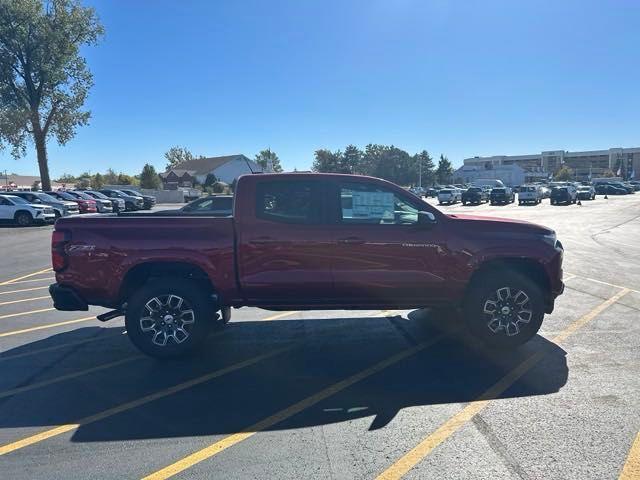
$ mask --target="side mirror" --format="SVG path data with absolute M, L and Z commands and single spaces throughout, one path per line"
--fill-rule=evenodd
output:
M 32 203 L 36 204 L 40 204 L 43 202 L 40 199 L 36 198 L 34 198 L 32 202 Z
M 431 226 L 435 224 L 436 223 L 436 219 L 434 214 L 430 212 L 423 211 L 419 211 L 418 214 L 418 225 L 427 226 Z

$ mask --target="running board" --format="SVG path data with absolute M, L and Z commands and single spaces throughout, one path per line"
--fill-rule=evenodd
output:
M 101 314 L 96 317 L 99 321 L 104 322 L 108 321 L 114 318 L 124 315 L 124 311 L 120 309 L 116 309 L 118 310 L 114 310 Z

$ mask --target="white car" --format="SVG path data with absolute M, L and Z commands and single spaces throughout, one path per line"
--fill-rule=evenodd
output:
M 56 217 L 54 209 L 47 205 L 39 205 L 31 204 L 22 198 L 11 195 L 0 195 L 0 221 L 11 223 L 15 223 L 21 226 L 29 226 L 33 224 L 43 224 L 55 222 Z
M 456 203 L 461 200 L 461 193 L 458 189 L 454 188 L 451 189 L 447 188 L 448 189 L 443 189 L 439 191 L 437 196 L 439 204 L 452 204 Z

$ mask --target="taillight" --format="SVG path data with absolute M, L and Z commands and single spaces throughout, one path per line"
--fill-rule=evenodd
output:
M 57 272 L 64 270 L 68 265 L 68 257 L 65 249 L 66 245 L 71 239 L 70 232 L 63 230 L 54 230 L 52 236 L 52 269 Z

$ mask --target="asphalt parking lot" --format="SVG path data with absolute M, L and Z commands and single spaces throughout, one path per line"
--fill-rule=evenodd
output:
M 189 360 L 161 362 L 139 355 L 124 334 L 122 318 L 103 324 L 93 318 L 103 309 L 92 308 L 90 312 L 58 312 L 53 309 L 46 288 L 53 281 L 48 250 L 52 227 L 0 228 L 2 250 L 0 286 L 0 478 L 64 479 L 105 478 L 403 478 L 623 479 L 640 478 L 640 199 L 639 193 L 567 206 L 551 206 L 547 199 L 540 206 L 450 206 L 441 208 L 451 214 L 477 214 L 530 220 L 554 228 L 565 247 L 565 294 L 558 299 L 554 313 L 546 316 L 540 335 L 514 353 L 492 353 L 465 339 L 443 313 L 427 311 L 349 311 L 271 312 L 250 308 L 236 309 L 228 327 L 210 337 L 207 351 Z

